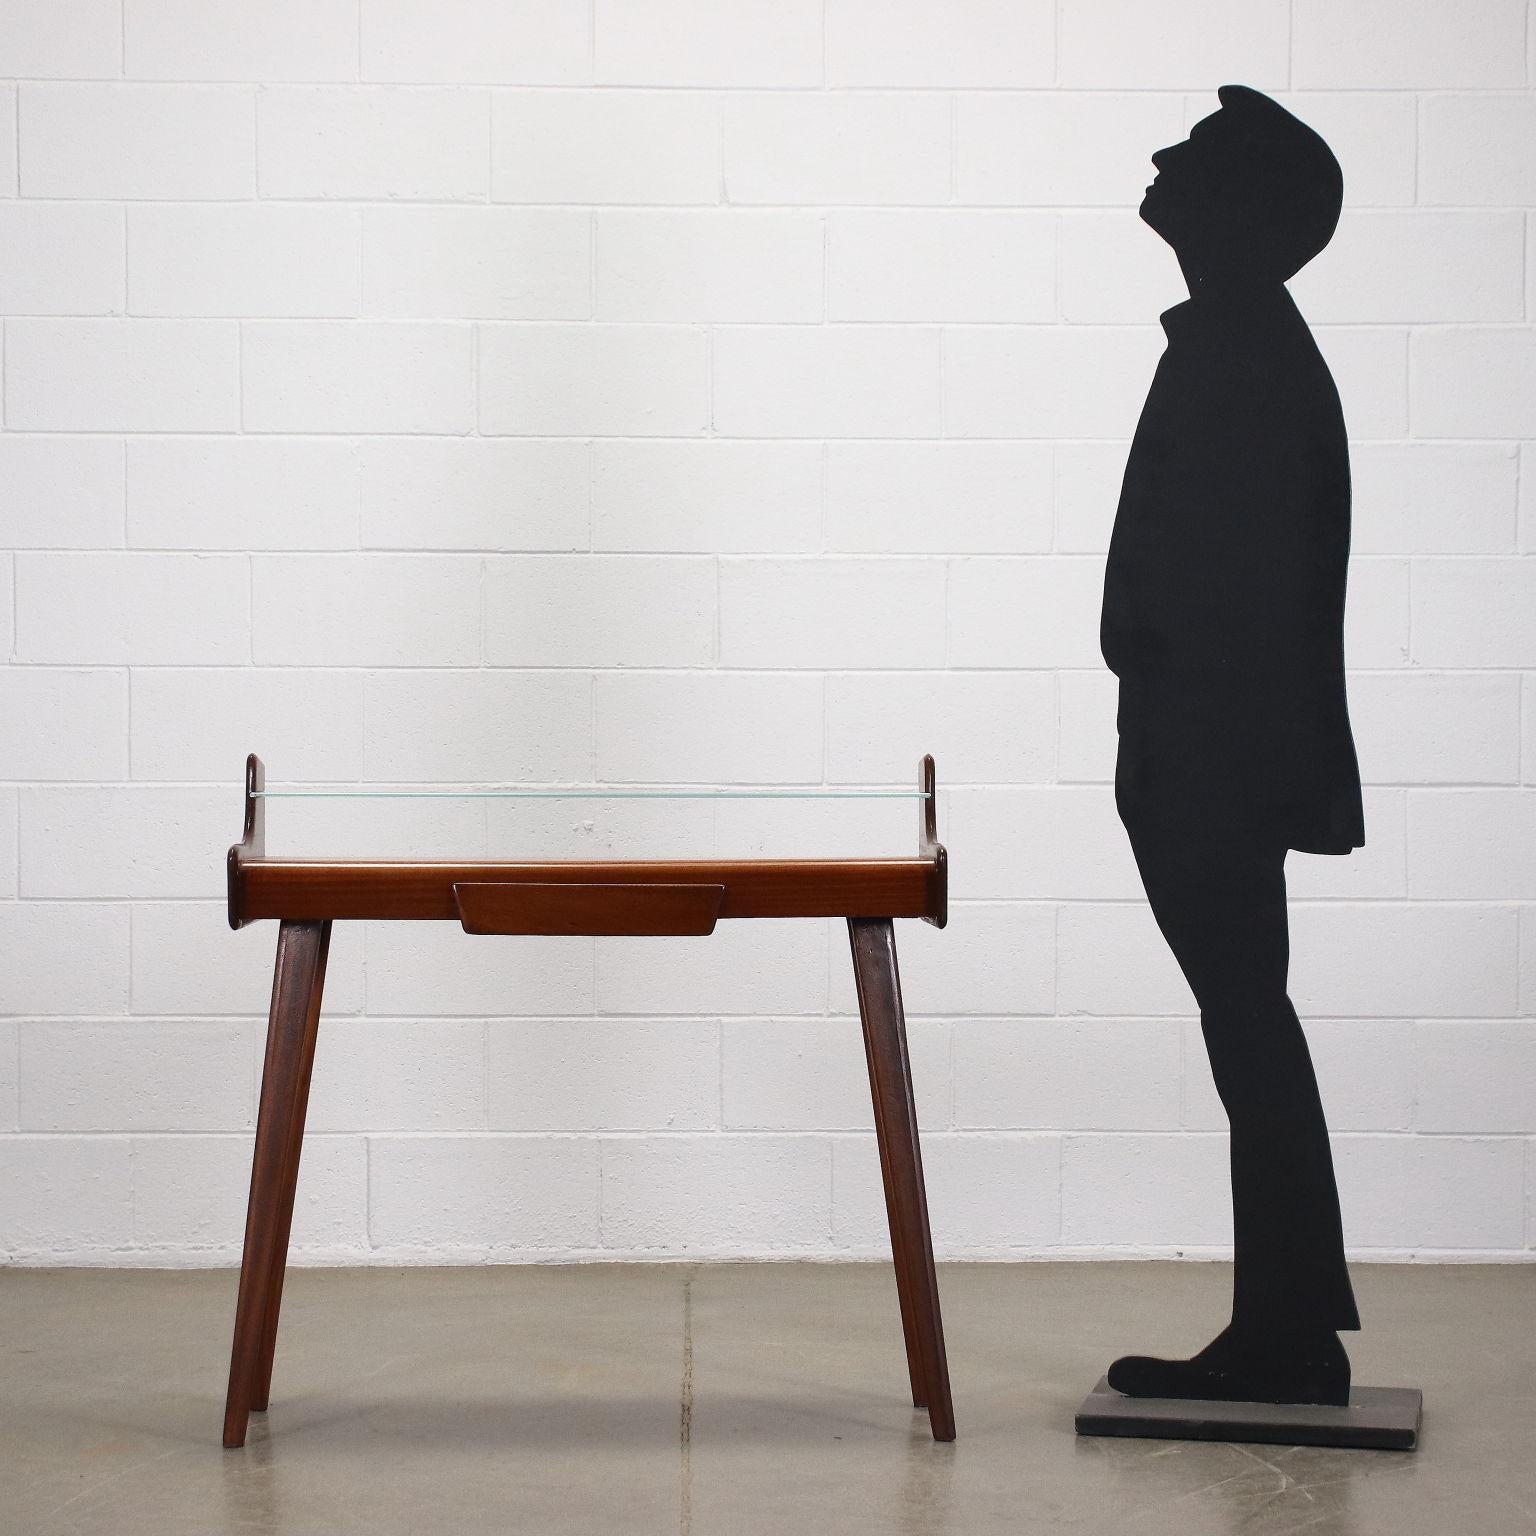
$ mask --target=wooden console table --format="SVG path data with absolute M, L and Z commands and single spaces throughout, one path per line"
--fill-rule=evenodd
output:
M 249 1414 L 267 1408 L 308 1093 L 331 927 L 333 920 L 455 921 L 469 934 L 708 935 L 720 919 L 844 916 L 847 921 L 863 1031 L 913 1404 L 927 1411 L 934 1440 L 953 1441 L 955 1431 L 893 932 L 893 918 L 920 918 L 942 928 L 947 918 L 947 859 L 936 833 L 935 770 L 931 755 L 919 767 L 919 851 L 911 858 L 796 860 L 489 861 L 437 862 L 266 857 L 264 839 L 265 781 L 261 761 L 253 754 L 246 763 L 243 837 L 228 853 L 228 908 L 231 927 L 267 917 L 280 922 L 223 1432 L 226 1448 L 245 1444 Z

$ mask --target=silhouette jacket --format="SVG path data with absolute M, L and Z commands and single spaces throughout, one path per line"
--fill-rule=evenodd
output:
M 1161 316 L 1167 339 L 1129 454 L 1107 563 L 1101 630 L 1103 658 L 1120 679 L 1118 791 L 1121 806 L 1216 831 L 1238 832 L 1301 851 L 1345 853 L 1364 842 L 1360 784 L 1345 695 L 1343 625 L 1350 524 L 1350 483 L 1345 425 L 1333 379 L 1287 290 L 1275 287 L 1192 299 Z

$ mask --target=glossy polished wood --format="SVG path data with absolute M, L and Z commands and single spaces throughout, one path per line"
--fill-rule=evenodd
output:
M 252 1171 L 223 1434 L 227 1449 L 244 1445 L 250 1411 L 266 1406 L 320 1005 L 331 927 L 328 922 L 285 922 L 280 926 Z
M 510 934 L 707 935 L 713 932 L 724 894 L 722 884 L 626 884 L 526 883 L 498 880 L 486 883 L 457 883 L 453 888 L 463 928 L 470 934 L 487 935 Z
M 954 1425 L 892 926 L 894 918 L 920 918 L 943 928 L 947 919 L 947 854 L 937 838 L 934 761 L 921 762 L 917 856 L 875 859 L 552 861 L 451 861 L 272 859 L 265 855 L 264 768 L 254 753 L 246 762 L 244 832 L 227 857 L 230 926 L 273 917 L 280 925 L 224 1426 L 224 1445 L 243 1446 L 250 1412 L 267 1407 L 305 1116 L 332 920 L 457 921 L 470 934 L 710 934 L 721 918 L 842 917 L 848 920 L 914 1406 L 926 1408 L 935 1440 L 953 1440 Z
M 955 1427 L 921 1156 L 893 931 L 889 919 L 850 918 L 848 922 L 903 1324 L 908 1349 L 909 1373 L 915 1406 L 926 1407 L 934 1440 L 953 1441 Z

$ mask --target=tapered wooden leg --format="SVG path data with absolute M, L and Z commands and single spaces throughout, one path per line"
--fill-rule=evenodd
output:
M 902 1297 L 914 1399 L 925 1398 L 934 1440 L 951 1441 L 956 1435 L 925 1192 L 892 923 L 889 919 L 849 918 L 848 925 L 868 1063 L 899 1291 Z
M 231 1448 L 244 1445 L 250 1411 L 266 1404 L 309 1083 L 331 925 L 329 921 L 287 922 L 280 924 L 259 1111 L 222 1443 Z
M 264 1320 L 260 1365 L 251 1403 L 252 1411 L 265 1411 L 269 1401 L 271 1379 L 298 1174 L 330 935 L 330 922 L 322 923 L 322 932 L 301 1045 L 300 1069 L 285 1151 L 285 1161 L 280 1186 L 281 1198 L 275 1260 L 272 1266 Z

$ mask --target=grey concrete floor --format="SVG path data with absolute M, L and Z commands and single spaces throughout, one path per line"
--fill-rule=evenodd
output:
M 1230 1276 L 1225 1266 L 1154 1264 L 953 1265 L 940 1268 L 960 1438 L 935 1446 L 909 1402 L 893 1281 L 886 1266 L 794 1264 L 293 1272 L 288 1281 L 270 1414 L 254 1417 L 247 1447 L 227 1453 L 218 1444 L 236 1276 L 231 1272 L 0 1270 L 0 1528 L 9 1536 L 177 1536 L 181 1533 L 683 1533 L 897 1533 L 1077 1532 L 1484 1536 L 1536 1532 L 1536 1267 L 1356 1267 L 1365 1332 L 1352 1342 L 1358 1384 L 1422 1386 L 1427 1407 L 1417 1454 L 1075 1438 L 1072 1412 L 1113 1355 L 1136 1347 L 1184 1353 L 1222 1322 Z

